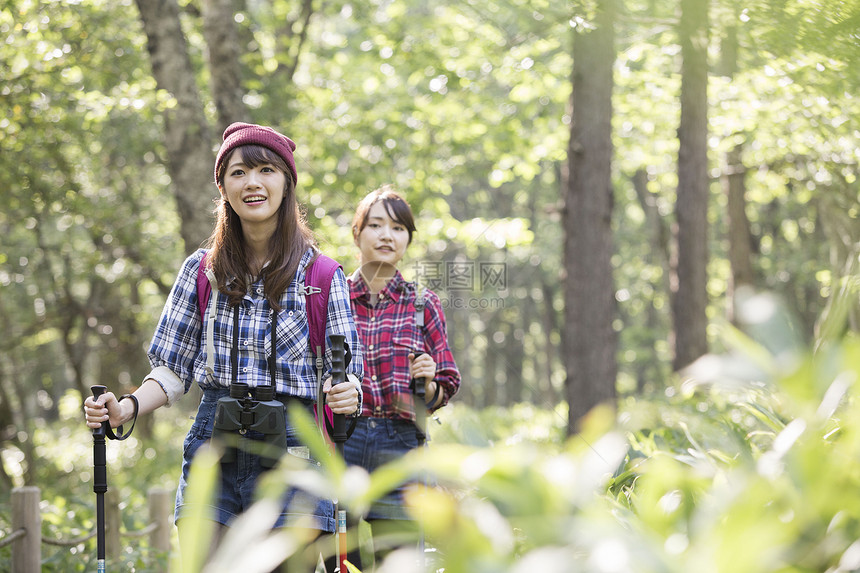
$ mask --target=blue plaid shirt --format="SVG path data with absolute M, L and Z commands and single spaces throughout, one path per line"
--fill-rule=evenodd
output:
M 189 256 L 184 262 L 163 310 L 148 352 L 151 367 L 167 367 L 183 381 L 187 392 L 195 380 L 202 388 L 227 388 L 231 380 L 231 348 L 233 344 L 234 309 L 228 305 L 228 297 L 214 290 L 211 296 L 216 296 L 217 312 L 214 328 L 214 375 L 206 372 L 206 352 L 202 334 L 204 324 L 199 311 L 196 281 L 200 261 L 205 251 L 201 249 Z M 276 317 L 276 393 L 316 400 L 317 390 L 316 367 L 309 343 L 309 330 L 305 308 L 305 295 L 299 290 L 305 279 L 305 268 L 315 252 L 309 248 L 302 259 L 295 277 L 279 301 L 281 308 Z M 263 284 L 262 280 L 251 285 L 239 308 L 238 380 L 254 387 L 269 384 L 271 379 L 267 362 L 271 349 L 271 326 L 273 312 L 264 295 Z M 334 274 L 329 295 L 326 337 L 332 334 L 344 335 L 352 353 L 352 360 L 346 371 L 362 379 L 364 361 L 350 307 L 349 291 L 344 273 L 340 269 Z M 327 346 L 324 358 L 323 379 L 327 378 L 331 365 L 331 349 Z

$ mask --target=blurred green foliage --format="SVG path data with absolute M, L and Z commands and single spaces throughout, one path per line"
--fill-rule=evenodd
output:
M 580 435 L 564 440 L 567 407 L 556 399 L 564 378 L 557 359 L 561 332 L 560 200 L 569 124 L 571 27 L 593 12 L 594 1 L 373 1 L 361 6 L 338 0 L 317 5 L 303 53 L 277 51 L 283 21 L 297 18 L 298 2 L 250 2 L 238 18 L 247 77 L 243 80 L 249 119 L 277 126 L 297 139 L 301 196 L 324 250 L 355 269 L 349 226 L 352 207 L 364 192 L 389 181 L 406 190 L 419 218 L 419 231 L 404 267 L 413 279 L 423 263 L 503 262 L 509 275 L 505 288 L 468 291 L 463 297 L 504 304 L 449 313 L 449 331 L 466 382 L 458 398 L 431 423 L 432 446 L 370 477 L 327 460 L 322 477 L 284 464 L 264 489 L 275 493 L 286 479 L 302 481 L 361 510 L 385 487 L 411 477 L 431 476 L 440 486 L 414 496 L 416 513 L 424 517 L 433 561 L 447 571 L 728 572 L 840 572 L 860 569 L 856 492 L 858 478 L 857 343 L 858 153 L 857 1 L 713 1 L 710 143 L 713 175 L 709 329 L 715 352 L 678 377 L 669 373 L 669 254 L 656 239 L 671 226 L 676 182 L 678 91 L 677 1 L 629 0 L 619 26 L 613 119 L 615 271 L 619 340 L 619 414 L 595 410 Z M 95 381 L 129 389 L 147 371 L 143 351 L 185 248 L 178 240 L 179 216 L 169 189 L 160 112 L 175 101 L 154 85 L 141 26 L 131 2 L 0 2 L 0 199 L 0 321 L 0 426 L 5 492 L 14 485 L 38 484 L 42 491 L 43 535 L 66 539 L 82 536 L 94 526 L 90 435 L 80 422 L 80 396 Z M 125 442 L 108 444 L 109 487 L 119 490 L 125 531 L 143 528 L 147 488 L 175 488 L 182 441 L 194 403 L 190 396 Z M 775 294 L 741 296 L 740 330 L 723 323 L 730 277 L 724 197 L 717 186 L 726 153 L 741 145 L 757 284 Z M 271 508 L 261 503 L 226 548 L 250 573 L 252 555 L 288 555 L 296 540 L 267 534 Z M 183 22 L 207 111 L 213 117 L 198 2 L 181 1 Z M 93 570 L 93 541 L 69 549 L 44 546 L 45 572 Z M 149 571 L 163 561 L 142 540 L 124 544 L 120 570 Z M 290 83 L 271 71 L 290 59 L 301 62 Z M 389 570 L 409 571 L 415 555 L 395 554 Z M 0 495 L 0 530 L 9 531 L 9 498 Z M 0 548 L 0 570 L 10 569 L 10 547 Z M 199 467 L 199 480 L 211 479 L 215 463 Z M 632 184 L 636 173 L 644 173 L 644 194 Z M 738 61 L 727 61 L 733 37 Z
M 408 498 L 414 515 L 422 520 L 430 553 L 426 554 L 428 568 L 450 572 L 689 572 L 740 573 L 852 571 L 860 567 L 860 500 L 853 494 L 860 486 L 860 339 L 850 334 L 824 342 L 815 352 L 784 333 L 796 320 L 772 294 L 750 294 L 740 308 L 741 329 L 725 325 L 723 339 L 730 351 L 704 357 L 661 393 L 626 400 L 616 416 L 608 407 L 592 411 L 580 434 L 565 440 L 563 404 L 555 411 L 522 404 L 509 408 L 476 410 L 456 402 L 438 413 L 439 425 L 431 421 L 431 444 L 369 475 L 330 456 L 311 419 L 296 414 L 300 432 L 323 463 L 320 469 L 310 469 L 287 456 L 261 485 L 262 500 L 226 536 L 218 562 L 206 571 L 260 571 L 297 550 L 302 540 L 268 529 L 278 510 L 274 500 L 288 483 L 300 484 L 359 513 L 389 486 L 409 480 L 431 483 L 430 489 L 417 487 Z M 75 537 L 93 526 L 89 432 L 66 424 L 39 428 L 37 449 L 46 463 L 39 469 L 42 492 L 45 536 Z M 145 490 L 152 485 L 174 483 L 183 428 L 160 413 L 156 440 L 108 444 L 109 484 L 122 490 L 124 528 L 141 528 Z M 45 571 L 85 571 L 91 560 L 91 542 L 69 550 L 50 551 Z M 129 544 L 122 558 L 127 570 L 148 571 L 158 562 L 142 542 Z M 415 571 L 417 557 L 413 549 L 393 552 L 379 571 Z M 195 466 L 195 484 L 211 480 L 217 470 L 217 451 Z M 334 550 L 330 537 L 315 546 L 321 553 Z M 68 418 L 75 414 L 71 395 L 62 409 Z M 0 549 L 0 568 L 9 560 L 9 548 Z

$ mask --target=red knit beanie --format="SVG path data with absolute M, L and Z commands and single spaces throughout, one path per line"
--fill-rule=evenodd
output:
M 223 160 L 236 148 L 243 145 L 259 145 L 265 147 L 278 155 L 286 162 L 294 183 L 297 183 L 297 173 L 292 151 L 297 147 L 292 140 L 269 127 L 240 122 L 236 122 L 227 127 L 223 135 L 223 143 L 216 157 L 214 173 L 216 182 L 217 183 L 219 169 Z

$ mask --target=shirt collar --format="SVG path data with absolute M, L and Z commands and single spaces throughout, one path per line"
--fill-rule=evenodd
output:
M 407 291 L 409 284 L 403 277 L 399 270 L 396 270 L 394 275 L 380 292 L 380 298 L 388 298 L 395 302 L 399 300 L 401 294 Z M 357 299 L 365 297 L 369 300 L 370 293 L 369 288 L 358 270 L 357 270 L 348 278 L 351 284 L 350 293 L 350 299 Z
M 306 268 L 316 253 L 315 247 L 309 247 L 305 252 L 300 260 L 294 279 L 298 279 L 300 282 L 304 280 L 306 271 Z M 247 277 L 247 282 L 249 286 L 258 282 L 262 281 L 262 276 L 258 276 L 255 281 L 254 277 Z M 269 266 L 271 261 L 266 261 L 262 268 L 264 269 Z M 234 275 L 227 284 L 230 284 L 237 279 Z
M 298 268 L 296 272 L 296 277 L 299 281 L 303 281 L 305 278 L 306 270 L 312 258 L 316 255 L 316 251 L 313 247 L 309 247 L 305 252 L 302 257 L 299 264 Z

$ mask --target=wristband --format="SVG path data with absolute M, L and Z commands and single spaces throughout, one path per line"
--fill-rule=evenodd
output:
M 441 392 L 441 385 L 437 380 L 436 383 L 437 385 L 432 398 L 429 402 L 424 402 L 428 407 L 432 408 L 437 402 Z

